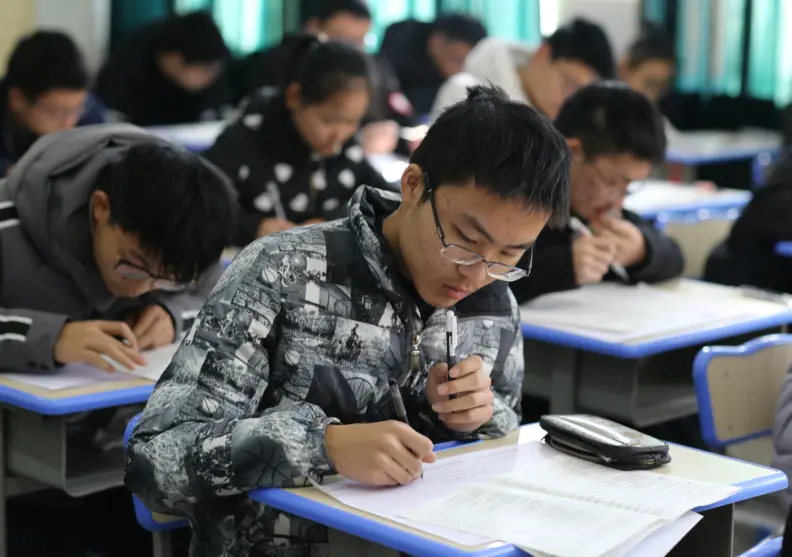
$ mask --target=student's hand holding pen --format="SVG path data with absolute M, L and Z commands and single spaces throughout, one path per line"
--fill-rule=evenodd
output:
M 327 426 L 325 434 L 326 451 L 331 465 L 338 473 L 347 478 L 363 484 L 379 486 L 405 485 L 422 476 L 422 464 L 436 462 L 432 441 L 414 430 L 408 425 L 400 421 L 390 420 L 376 423 Z
M 447 363 L 436 364 L 431 370 L 427 379 L 426 396 L 433 410 L 446 427 L 456 432 L 472 432 L 490 420 L 493 415 L 493 394 L 490 388 L 491 382 L 489 375 L 484 372 L 482 359 L 477 355 L 473 355 L 453 366 L 449 373 Z M 452 400 L 449 395 L 457 395 Z
M 262 220 L 258 227 L 257 234 L 258 237 L 262 237 L 295 227 L 295 224 L 285 219 L 274 217 L 268 218 Z
M 640 263 L 646 256 L 646 249 L 644 236 L 638 227 L 625 219 L 609 216 L 605 216 L 592 223 L 592 229 L 597 236 L 612 241 L 616 251 L 615 256 L 615 261 L 625 267 L 629 267 Z
M 596 236 L 579 235 L 572 243 L 572 258 L 576 284 L 580 286 L 586 284 L 599 283 L 608 272 L 610 266 L 616 259 L 616 247 L 612 239 Z
M 56 341 L 53 351 L 54 360 L 60 364 L 82 363 L 91 365 L 109 372 L 116 370 L 103 356 L 108 357 L 130 370 L 140 365 L 146 365 L 147 361 L 140 353 L 137 339 L 128 325 L 124 322 L 110 321 L 75 321 L 64 325 Z

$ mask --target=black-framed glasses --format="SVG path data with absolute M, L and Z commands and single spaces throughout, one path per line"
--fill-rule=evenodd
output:
M 532 268 L 533 258 L 533 246 L 530 247 L 529 264 L 527 270 L 502 263 L 489 261 L 479 254 L 465 247 L 452 243 L 447 243 L 441 224 L 435 201 L 435 191 L 430 185 L 428 176 L 424 173 L 424 180 L 428 193 L 437 231 L 443 247 L 440 251 L 442 257 L 458 265 L 470 266 L 482 262 L 487 263 L 487 275 L 500 281 L 512 282 L 529 275 Z
M 585 163 L 593 170 L 594 176 L 598 183 L 604 186 L 609 192 L 622 199 L 640 190 L 644 186 L 644 181 L 632 181 L 609 179 L 597 165 L 591 160 L 586 160 Z
M 153 280 L 153 285 L 156 290 L 160 290 L 174 292 L 180 291 L 188 286 L 168 278 L 155 275 L 148 270 L 132 263 L 124 259 L 119 259 L 115 268 L 116 272 L 123 278 L 136 281 Z

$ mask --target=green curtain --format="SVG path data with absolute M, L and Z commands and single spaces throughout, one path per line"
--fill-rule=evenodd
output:
M 666 6 L 665 0 L 643 0 L 642 12 L 644 19 L 653 23 L 661 27 L 665 27 L 666 19 L 666 14 L 665 10 Z
M 510 40 L 533 44 L 539 44 L 542 38 L 540 31 L 540 0 L 499 0 L 495 3 L 491 0 L 440 0 L 441 12 L 463 12 L 472 14 L 482 20 L 490 35 Z
M 377 51 L 387 28 L 393 23 L 407 19 L 415 19 L 423 21 L 432 21 L 436 16 L 437 0 L 369 0 L 369 8 L 372 14 L 372 27 L 366 42 L 366 48 L 371 52 Z
M 792 26 L 792 6 L 788 0 L 754 0 L 751 9 L 751 38 L 750 43 L 747 90 L 750 95 L 761 99 L 774 100 L 781 105 L 789 104 L 792 100 L 792 39 L 789 31 Z
M 284 27 L 284 11 L 296 22 L 296 13 L 284 6 L 289 0 L 174 0 L 174 12 L 179 13 L 186 13 L 198 10 L 210 10 L 230 49 L 240 55 L 252 52 L 279 41 L 283 37 Z M 291 0 L 292 5 L 297 2 Z
M 110 49 L 114 49 L 124 38 L 137 28 L 150 22 L 164 18 L 169 15 L 169 4 L 167 0 L 114 0 L 112 4 L 110 28 Z

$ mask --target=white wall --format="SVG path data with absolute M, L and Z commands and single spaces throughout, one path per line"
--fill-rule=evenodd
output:
M 34 0 L 0 0 L 0 75 L 4 74 L 8 56 L 19 38 L 33 29 L 35 25 L 35 11 Z
M 110 22 L 110 0 L 36 0 L 36 23 L 39 28 L 57 29 L 69 33 L 81 48 L 86 58 L 87 65 L 91 71 L 96 71 L 104 59 L 109 42 Z M 4 4 L 9 0 L 1 0 Z M 32 0 L 26 0 L 32 4 Z
M 596 22 L 603 27 L 611 42 L 616 57 L 620 58 L 625 52 L 630 43 L 640 34 L 641 4 L 640 0 L 558 0 L 558 21 L 560 25 L 577 16 L 581 16 Z

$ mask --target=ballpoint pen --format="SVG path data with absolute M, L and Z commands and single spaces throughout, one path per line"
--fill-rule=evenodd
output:
M 281 201 L 279 188 L 274 182 L 270 182 L 265 186 L 273 202 L 273 206 L 277 219 L 288 220 L 286 213 Z
M 595 236 L 591 231 L 579 218 L 572 216 L 569 223 L 571 229 L 584 236 L 589 237 Z M 619 278 L 625 282 L 629 282 L 629 276 L 625 268 L 620 264 L 616 262 L 612 262 L 609 267 Z
M 410 424 L 407 415 L 406 409 L 399 386 L 395 379 L 391 378 L 389 381 L 389 391 L 392 403 L 398 419 L 410 427 Z M 421 471 L 421 477 L 423 477 L 423 471 Z
M 447 355 L 447 380 L 451 381 L 450 371 L 456 364 L 456 351 L 458 340 L 457 318 L 452 307 L 446 311 L 446 333 Z M 450 394 L 449 399 L 454 399 L 456 395 Z

